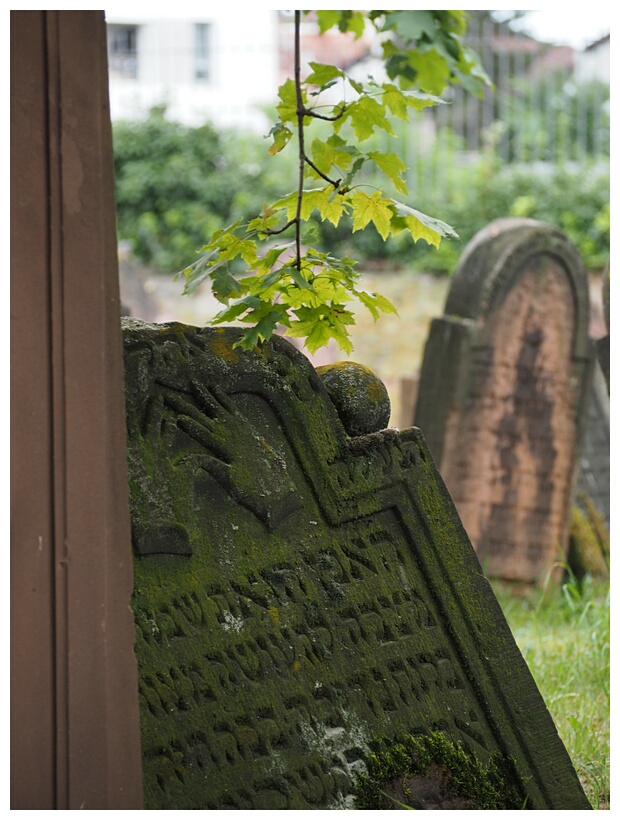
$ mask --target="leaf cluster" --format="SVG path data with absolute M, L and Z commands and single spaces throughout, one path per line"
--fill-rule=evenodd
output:
M 356 298 L 377 318 L 380 312 L 397 312 L 386 298 L 359 290 L 356 263 L 347 257 L 341 259 L 318 249 L 316 228 L 308 224 L 312 217 L 337 227 L 344 216 L 350 217 L 353 234 L 373 224 L 383 240 L 402 232 L 438 247 L 442 237 L 457 237 L 451 226 L 397 200 L 378 189 L 366 190 L 359 173 L 371 163 L 399 194 L 407 195 L 406 166 L 396 153 L 364 149 L 363 144 L 379 131 L 394 136 L 393 117 L 407 122 L 410 112 L 445 103 L 439 96 L 450 82 L 468 83 L 473 89 L 485 80 L 479 66 L 461 42 L 465 29 L 465 13 L 449 11 L 398 12 L 316 11 L 316 17 L 321 33 L 334 26 L 359 38 L 370 24 L 384 35 L 383 53 L 388 79 L 381 83 L 370 77 L 363 83 L 335 65 L 310 62 L 310 72 L 302 81 L 299 42 L 300 12 L 296 12 L 296 74 L 278 89 L 277 121 L 271 130 L 269 153 L 278 156 L 296 136 L 299 170 L 296 189 L 268 204 L 252 220 L 235 222 L 219 231 L 200 249 L 201 257 L 180 273 L 185 279 L 185 292 L 191 293 L 204 279 L 210 279 L 215 297 L 226 306 L 214 319 L 215 324 L 237 320 L 252 325 L 239 344 L 248 349 L 268 338 L 281 325 L 289 336 L 302 337 L 310 353 L 334 340 L 348 354 L 351 350 L 348 327 L 355 321 L 347 303 Z M 329 136 L 310 139 L 310 127 L 317 121 L 331 124 Z M 242 275 L 235 273 L 241 262 Z
M 337 254 L 343 254 L 371 260 L 379 266 L 397 268 L 404 266 L 413 270 L 448 276 L 454 271 L 465 246 L 479 230 L 496 218 L 510 216 L 531 218 L 562 228 L 576 246 L 589 272 L 601 271 L 609 263 L 610 243 L 610 177 L 608 164 L 586 162 L 574 167 L 536 167 L 505 165 L 493 157 L 483 156 L 475 163 L 454 169 L 451 173 L 449 184 L 438 186 L 431 180 L 420 179 L 420 186 L 429 209 L 440 209 L 446 221 L 459 226 L 459 242 L 442 243 L 439 249 L 430 247 L 425 243 L 418 243 L 412 248 L 401 235 L 387 244 L 373 229 L 351 235 L 350 227 L 343 219 L 337 229 L 329 223 L 320 223 L 320 242 Z M 454 152 L 440 148 L 428 156 L 429 167 L 443 168 L 454 161 Z

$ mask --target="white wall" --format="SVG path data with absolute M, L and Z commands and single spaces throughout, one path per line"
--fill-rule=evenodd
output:
M 106 12 L 107 23 L 139 25 L 137 48 L 138 52 L 138 79 L 110 78 L 110 99 L 112 119 L 145 117 L 152 106 L 167 103 L 167 117 L 194 126 L 209 120 L 217 125 L 252 129 L 264 134 L 269 130 L 270 121 L 257 107 L 275 104 L 278 84 L 278 65 L 277 12 L 230 4 L 218 9 L 206 7 L 205 14 L 165 20 L 139 14 Z M 211 24 L 212 73 L 208 80 L 196 80 L 194 74 L 194 26 L 197 22 Z
M 587 82 L 593 80 L 599 80 L 606 83 L 610 83 L 610 39 L 609 38 L 577 54 L 576 58 L 575 73 L 575 78 L 577 82 Z

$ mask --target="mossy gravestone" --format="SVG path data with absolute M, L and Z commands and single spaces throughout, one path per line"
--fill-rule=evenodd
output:
M 125 318 L 128 443 L 135 566 L 136 652 L 139 666 L 145 800 L 150 809 L 303 809 L 350 808 L 405 791 L 413 802 L 476 806 L 477 797 L 463 785 L 467 771 L 482 772 L 483 792 L 509 808 L 589 808 L 571 764 L 493 596 L 419 430 L 363 430 L 367 410 L 378 425 L 385 423 L 385 394 L 364 368 L 359 368 L 359 399 L 352 401 L 352 367 L 335 368 L 325 386 L 306 358 L 280 337 L 248 353 L 234 347 L 241 331 L 191 328 L 178 324 L 156 326 Z M 411 765 L 400 766 L 396 742 L 424 751 Z M 358 773 L 371 772 L 362 801 L 354 802 Z M 335 407 L 341 407 L 347 424 L 365 434 L 349 437 Z
M 566 557 L 573 489 L 593 359 L 593 346 L 588 337 L 589 306 L 587 273 L 574 246 L 560 230 L 532 220 L 508 219 L 494 221 L 471 240 L 454 275 L 443 317 L 433 320 L 425 349 L 414 421 L 422 430 L 482 564 L 489 576 L 522 581 L 541 581 Z

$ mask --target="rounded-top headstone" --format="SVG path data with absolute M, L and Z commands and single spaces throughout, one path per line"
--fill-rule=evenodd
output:
M 569 286 L 572 295 L 573 323 L 573 356 L 588 358 L 589 289 L 586 269 L 575 245 L 561 229 L 536 220 L 513 217 L 495 219 L 476 234 L 466 247 L 452 278 L 452 282 L 443 314 L 486 322 L 499 309 L 507 294 L 521 282 L 526 271 L 542 260 L 555 265 Z
M 349 436 L 360 436 L 379 431 L 386 428 L 389 422 L 391 410 L 389 395 L 383 382 L 366 366 L 350 361 L 344 361 L 318 367 L 316 371 L 322 381 L 344 427 Z
M 563 231 L 535 220 L 508 218 L 493 221 L 474 237 L 464 251 L 452 281 L 443 317 L 433 320 L 424 355 L 414 425 L 422 430 L 487 575 L 513 580 L 542 582 L 549 573 L 558 576 L 557 555 L 568 548 L 572 479 L 580 452 L 588 375 L 593 351 L 588 335 L 589 291 L 587 272 L 576 248 Z

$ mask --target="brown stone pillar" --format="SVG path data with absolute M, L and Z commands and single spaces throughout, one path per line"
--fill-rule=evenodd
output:
M 115 219 L 104 12 L 96 11 L 11 11 L 11 759 L 11 809 L 138 809 L 142 799 L 137 683 L 130 601 L 132 582 Z

